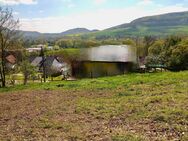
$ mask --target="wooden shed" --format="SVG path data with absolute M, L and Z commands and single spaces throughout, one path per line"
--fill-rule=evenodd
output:
M 75 61 L 72 66 L 72 75 L 75 77 L 88 77 L 92 78 L 95 77 L 108 76 L 124 74 L 125 73 L 131 71 L 136 63 L 136 52 L 134 48 L 134 47 L 129 46 L 125 45 L 105 45 L 107 46 L 102 46 L 90 48 L 83 51 L 85 57 L 78 61 Z

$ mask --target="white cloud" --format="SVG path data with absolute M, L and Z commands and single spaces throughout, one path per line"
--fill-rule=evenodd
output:
M 71 8 L 72 8 L 76 7 L 75 3 L 71 0 L 60 0 L 65 3 L 66 7 Z
M 173 12 L 187 11 L 188 9 L 188 8 L 186 8 L 181 5 L 177 5 L 164 7 L 162 6 L 158 6 L 154 9 L 150 10 L 144 9 L 144 6 L 140 6 L 138 5 L 136 6 L 123 9 L 103 9 L 95 11 L 91 11 L 86 13 L 78 13 L 73 15 L 69 15 L 62 17 L 49 17 L 45 18 L 25 19 L 20 19 L 21 27 L 22 30 L 36 31 L 45 32 L 52 32 L 50 33 L 56 32 L 60 32 L 64 31 L 68 29 L 79 27 L 84 27 L 90 29 L 104 29 L 121 24 L 130 22 L 135 19 L 138 18 L 145 16 L 148 16 L 161 14 Z
M 0 4 L 11 5 L 26 4 L 24 5 L 37 4 L 37 1 L 35 0 L 0 0 Z
M 66 6 L 69 8 L 73 8 L 77 6 L 76 5 L 72 3 L 70 3 Z
M 94 0 L 94 4 L 99 5 L 103 4 L 107 2 L 107 0 Z
M 182 4 L 179 4 L 175 5 L 166 7 L 162 7 L 161 5 L 160 12 L 163 13 L 175 12 L 179 12 L 188 11 L 188 8 L 187 7 L 183 7 L 183 5 Z
M 68 2 L 68 3 L 73 1 L 71 0 L 61 0 L 64 2 Z
M 153 4 L 153 1 L 151 0 L 142 0 L 137 4 L 140 5 L 149 5 Z
M 44 13 L 44 11 L 43 10 L 39 10 L 39 13 Z

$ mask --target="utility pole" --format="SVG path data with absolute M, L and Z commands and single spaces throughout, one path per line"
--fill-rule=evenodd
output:
M 45 48 L 41 47 L 41 51 L 40 55 L 42 58 L 42 68 L 43 74 L 44 82 L 46 82 L 46 64 L 45 63 L 46 59 L 44 51 L 44 49 Z

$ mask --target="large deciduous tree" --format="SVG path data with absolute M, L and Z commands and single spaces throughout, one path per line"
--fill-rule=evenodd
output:
M 18 33 L 17 28 L 18 30 L 18 25 L 19 21 L 14 19 L 13 15 L 12 10 L 11 10 L 7 8 L 1 8 L 0 6 L 0 54 L 1 52 L 0 61 L 0 72 L 1 86 L 4 87 L 6 86 L 5 66 L 5 62 L 6 52 L 9 48 L 10 46 L 14 46 L 15 42 L 17 42 L 18 37 Z
M 173 71 L 177 71 L 186 70 L 188 69 L 188 39 L 186 39 L 176 36 L 171 36 L 163 40 L 157 40 L 153 45 L 149 47 L 149 53 L 146 59 L 148 65 L 163 65 L 167 67 L 169 69 Z

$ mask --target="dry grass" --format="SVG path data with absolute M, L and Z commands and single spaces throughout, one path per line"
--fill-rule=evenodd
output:
M 76 82 L 78 88 L 76 89 L 69 87 L 53 89 L 27 89 L 15 91 L 16 92 L 11 91 L 0 94 L 0 140 L 45 140 L 58 140 L 68 140 L 72 141 L 77 140 L 85 140 L 122 141 L 126 140 L 130 141 L 153 140 L 188 140 L 188 86 L 187 72 L 182 72 L 178 75 L 170 74 L 164 76 L 164 79 L 159 78 L 160 81 L 152 81 L 148 78 L 155 78 L 154 74 L 150 76 L 144 75 L 134 81 L 130 80 L 130 84 L 126 79 L 127 84 L 116 82 L 115 79 L 119 80 L 123 83 L 123 78 L 117 77 L 112 77 L 93 80 L 83 80 L 75 82 L 70 86 L 74 87 Z M 96 83 L 97 86 L 89 90 L 88 81 L 91 83 Z M 115 80 L 109 85 L 109 90 L 105 82 L 108 80 Z M 97 81 L 101 82 L 100 87 L 97 82 Z M 169 81 L 167 77 L 171 77 Z M 175 81 L 171 81 L 174 77 Z M 118 85 L 115 87 L 111 86 Z

